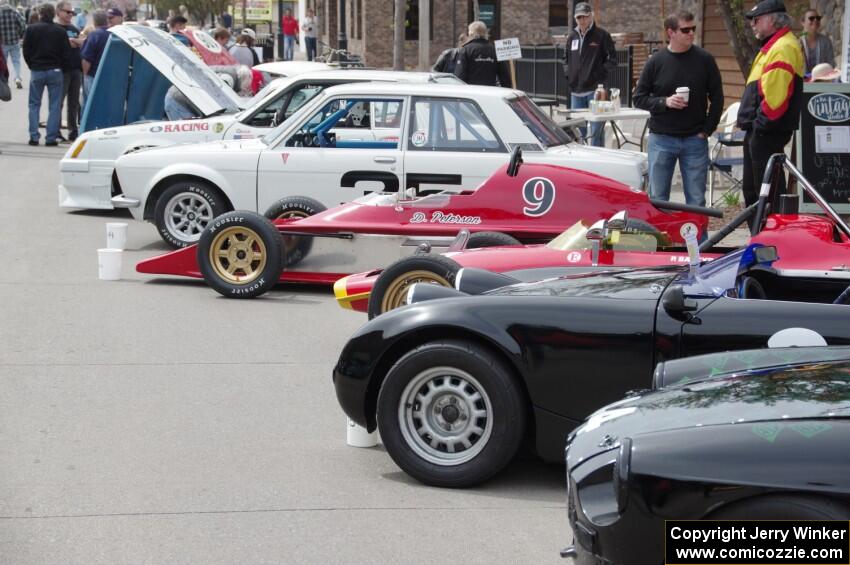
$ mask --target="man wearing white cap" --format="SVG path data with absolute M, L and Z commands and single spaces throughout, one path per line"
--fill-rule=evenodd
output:
M 598 84 L 606 84 L 608 78 L 616 67 L 617 61 L 615 45 L 609 33 L 595 24 L 591 7 L 587 2 L 580 2 L 576 4 L 574 17 L 577 24 L 567 39 L 566 61 L 567 69 L 567 80 L 571 93 L 571 109 L 588 108 Z M 604 146 L 603 130 L 604 124 L 600 122 L 591 123 L 592 145 L 597 146 Z M 586 131 L 581 128 L 582 137 Z
M 237 43 L 230 48 L 230 54 L 242 65 L 250 67 L 260 63 L 259 58 L 253 48 L 254 43 L 256 39 L 256 34 L 251 28 L 244 28 L 237 39 Z

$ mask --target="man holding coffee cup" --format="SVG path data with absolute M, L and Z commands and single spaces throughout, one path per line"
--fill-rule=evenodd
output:
M 649 59 L 642 72 L 634 93 L 635 106 L 650 111 L 648 149 L 651 198 L 669 200 L 672 179 L 677 160 L 682 176 L 684 193 L 687 204 L 704 206 L 706 181 L 709 162 L 707 138 L 714 132 L 723 110 L 724 101 L 721 76 L 714 57 L 705 50 L 693 44 L 696 30 L 693 13 L 682 10 L 664 19 L 664 28 L 669 42 L 666 49 L 660 50 Z

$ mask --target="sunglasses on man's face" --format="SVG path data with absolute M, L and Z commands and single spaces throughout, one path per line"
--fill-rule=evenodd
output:
M 679 30 L 682 34 L 687 34 L 694 33 L 696 29 L 696 26 L 691 26 L 687 27 L 680 27 Z
M 813 22 L 820 22 L 822 18 L 822 16 L 809 16 L 808 19 L 808 21 Z

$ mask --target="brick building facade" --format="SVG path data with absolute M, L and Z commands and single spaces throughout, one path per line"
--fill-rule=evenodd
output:
M 586 0 L 593 6 L 597 22 L 611 33 L 626 32 L 641 32 L 646 41 L 659 41 L 663 38 L 662 23 L 664 15 L 681 7 L 695 14 L 698 27 L 697 43 L 705 47 L 717 57 L 724 75 L 724 82 L 729 82 L 731 99 L 737 97 L 743 85 L 743 79 L 734 59 L 726 30 L 716 8 L 718 0 L 639 0 L 630 2 L 621 0 Z M 491 36 L 498 38 L 518 37 L 521 44 L 550 44 L 554 34 L 563 34 L 572 18 L 573 7 L 578 0 L 479 0 L 482 17 L 491 27 Z M 393 66 L 394 0 L 344 0 L 348 51 L 362 55 L 367 65 L 378 68 Z M 434 62 L 442 50 L 454 45 L 457 37 L 472 19 L 472 0 L 431 0 L 432 21 L 430 59 Z M 799 24 L 799 16 L 810 6 L 816 7 L 824 15 L 823 30 L 832 40 L 839 58 L 841 53 L 841 22 L 844 0 L 785 0 L 786 5 Z M 307 6 L 315 8 L 323 21 L 321 42 L 337 47 L 339 8 L 340 0 L 303 0 Z M 418 60 L 418 0 L 407 0 L 408 9 L 405 48 L 405 66 L 414 69 Z M 753 5 L 756 0 L 745 0 L 745 6 Z
M 345 0 L 346 31 L 349 51 L 362 55 L 367 65 L 380 68 L 393 66 L 393 38 L 394 0 Z M 495 19 L 496 23 L 490 34 L 496 37 L 519 37 L 521 44 L 538 44 L 551 42 L 550 26 L 550 4 L 566 4 L 566 0 L 481 0 L 482 13 Z M 453 45 L 458 35 L 466 30 L 472 14 L 471 0 L 431 0 L 431 61 L 435 60 L 441 51 Z M 333 46 L 337 45 L 338 0 L 319 0 L 308 4 L 315 5 L 324 22 L 321 41 Z M 418 60 L 418 1 L 408 0 L 409 12 L 407 35 L 405 42 L 405 63 L 408 68 L 415 66 Z

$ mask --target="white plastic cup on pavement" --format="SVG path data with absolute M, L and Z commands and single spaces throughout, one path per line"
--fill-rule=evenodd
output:
M 683 99 L 686 104 L 689 100 L 689 87 L 678 87 L 675 92 L 679 97 Z
M 98 250 L 98 271 L 99 279 L 104 280 L 120 280 L 121 276 L 121 264 L 123 251 L 120 249 L 102 248 Z
M 376 446 L 378 441 L 377 436 L 377 431 L 370 433 L 364 428 L 356 424 L 350 419 L 347 420 L 347 445 L 354 447 L 367 448 Z
M 106 224 L 107 248 L 121 250 L 125 249 L 126 243 L 128 223 L 113 223 L 111 222 Z

